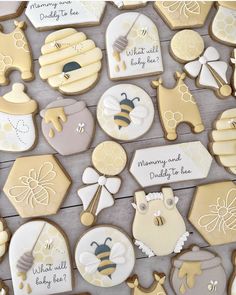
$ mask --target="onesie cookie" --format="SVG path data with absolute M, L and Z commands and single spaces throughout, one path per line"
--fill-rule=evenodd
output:
M 130 275 L 134 267 L 135 257 L 134 249 L 131 241 L 127 234 L 116 227 L 107 225 L 101 225 L 92 228 L 84 233 L 77 243 L 75 251 L 75 259 L 78 270 L 83 278 L 90 284 L 101 287 L 112 287 L 123 283 Z
M 18 17 L 23 11 L 25 7 L 25 2 L 23 1 L 1 1 L 0 4 L 0 21 L 2 21 Z
M 154 75 L 163 72 L 163 68 L 160 44 L 159 36 L 157 28 L 151 19 L 143 14 L 135 12 L 128 12 L 116 16 L 110 23 L 106 32 L 106 48 L 107 52 L 110 77 L 111 80 L 120 80 L 138 77 Z
M 198 186 L 195 191 L 195 195 L 192 203 L 188 218 L 193 225 L 210 245 L 216 245 L 225 244 L 229 243 L 236 242 L 236 188 L 235 184 L 231 181 L 225 181 L 221 182 L 213 183 Z
M 162 188 L 162 192 L 151 193 L 147 194 L 143 191 L 138 191 L 135 193 L 133 206 L 135 210 L 135 216 L 133 222 L 132 230 L 135 241 L 135 245 L 139 247 L 139 249 L 149 257 L 155 256 L 162 256 L 180 252 L 189 234 L 186 230 L 185 223 L 176 206 L 178 198 L 174 196 L 172 189 L 166 187 Z
M 215 156 L 218 163 L 223 166 L 231 173 L 236 174 L 236 153 L 235 149 L 236 135 L 236 108 L 232 109 L 229 109 L 223 112 L 217 119 L 214 124 L 214 128 L 210 136 L 211 141 L 209 145 L 211 152 Z
M 93 87 L 98 80 L 101 67 L 102 52 L 100 48 L 96 47 L 95 43 L 91 40 L 83 33 L 71 28 L 67 28 L 52 33 L 47 36 L 44 44 L 41 49 L 42 56 L 39 57 L 39 62 L 41 66 L 39 73 L 41 78 L 48 81 L 49 85 L 63 93 L 70 95 L 80 94 L 87 91 Z
M 3 295 L 8 295 L 9 293 L 9 289 L 5 283 L 0 279 L 0 294 Z
M 231 295 L 235 295 L 236 293 L 236 252 L 235 249 L 232 255 L 232 261 L 234 269 L 232 275 L 231 274 L 228 290 L 228 294 Z
M 67 238 L 65 234 L 59 226 L 46 220 L 33 220 L 22 225 L 14 234 L 10 243 L 9 256 L 12 280 L 15 295 L 19 295 L 32 294 L 37 295 L 48 294 L 57 294 L 72 291 L 72 276 L 71 259 L 69 251 L 69 246 Z
M 10 239 L 11 234 L 10 231 L 7 226 L 6 223 L 3 218 L 0 218 L 0 262 L 2 261 L 6 253 L 8 248 L 8 244 Z M 1 287 L 0 288 L 1 291 Z M 1 286 L 1 283 L 0 285 Z M 1 295 L 1 292 L 0 293 Z
M 30 98 L 25 92 L 25 86 L 20 83 L 15 83 L 12 87 L 12 91 L 9 92 L 0 97 L 0 150 L 4 151 L 15 152 L 21 152 L 26 151 L 32 149 L 35 145 L 37 134 L 36 128 L 35 115 L 38 109 L 38 105 L 36 101 Z
M 97 110 L 97 119 L 102 129 L 110 136 L 116 139 L 127 141 L 135 139 L 145 134 L 150 128 L 154 119 L 154 106 L 151 98 L 144 90 L 137 86 L 130 84 L 119 84 L 110 88 L 103 94 L 98 103 Z
M 92 226 L 96 221 L 97 216 L 101 210 L 113 206 L 114 202 L 113 195 L 118 192 L 121 185 L 121 179 L 115 175 L 119 174 L 125 168 L 127 161 L 127 156 L 125 151 L 121 145 L 113 141 L 104 141 L 97 146 L 94 150 L 92 156 L 92 162 L 95 169 L 92 167 L 87 167 L 84 171 L 82 176 L 82 180 L 85 186 L 78 189 L 78 194 L 83 204 L 83 210 L 80 216 L 81 223 L 86 226 Z
M 26 9 L 25 13 L 35 28 L 37 30 L 42 31 L 46 30 L 50 30 L 54 28 L 59 28 L 71 26 L 75 27 L 80 26 L 90 26 L 99 25 L 102 19 L 105 9 L 106 5 L 105 1 L 45 1 L 29 1 Z
M 150 287 L 149 288 L 145 288 L 140 285 L 139 280 L 137 275 L 132 276 L 132 277 L 127 280 L 127 284 L 131 290 L 131 293 L 129 293 L 133 295 L 140 294 L 138 295 L 150 294 L 154 294 L 167 295 L 163 285 L 164 285 L 165 279 L 166 278 L 164 274 L 156 273 L 158 272 L 153 272 L 153 275 L 154 281 Z
M 206 20 L 213 3 L 213 1 L 155 1 L 154 7 L 159 14 L 169 27 L 173 30 L 177 29 L 192 28 L 202 27 Z
M 174 88 L 165 88 L 162 84 L 162 79 L 157 80 L 152 82 L 152 86 L 157 89 L 157 99 L 159 112 L 166 139 L 171 140 L 177 139 L 177 128 L 180 123 L 184 122 L 189 124 L 192 128 L 192 132 L 197 133 L 204 131 L 204 127 L 198 107 L 196 102 L 187 85 L 183 81 L 187 74 L 176 72 L 175 79 L 176 77 L 177 82 Z
M 21 72 L 21 78 L 25 81 L 30 81 L 34 79 L 32 58 L 31 56 L 31 52 L 28 41 L 24 33 L 25 23 L 24 21 L 19 22 L 14 20 L 15 28 L 11 33 L 6 34 L 2 32 L 2 28 L 0 26 L 0 85 L 6 85 L 10 82 L 8 78 L 10 71 L 17 70 Z
M 95 123 L 93 117 L 91 113 L 86 106 L 86 103 L 82 101 L 78 101 L 74 99 L 68 99 L 58 98 L 57 100 L 49 104 L 45 109 L 40 112 L 42 118 L 42 131 L 49 144 L 59 153 L 62 155 L 69 155 L 82 152 L 89 148 L 93 138 L 95 127 Z
M 60 206 L 64 199 L 71 184 L 71 181 L 69 176 L 62 167 L 58 160 L 52 155 L 40 155 L 38 156 L 33 156 L 17 158 L 14 163 L 3 189 L 4 192 L 21 217 L 24 218 L 40 216 L 56 214 L 60 207 Z
M 212 37 L 218 41 L 225 44 L 229 45 L 234 46 L 236 45 L 236 37 L 235 33 L 236 29 L 236 3 L 233 1 L 218 1 L 217 10 L 217 12 L 214 18 L 212 23 L 211 28 Z
M 140 8 L 146 6 L 147 2 L 148 1 L 139 0 L 141 1 L 136 0 L 138 1 L 122 0 L 115 0 L 117 1 L 112 1 L 119 9 L 124 10 L 122 9 L 126 10 Z
M 225 294 L 226 290 L 226 286 L 227 280 L 224 268 L 223 267 L 221 258 L 214 253 L 205 250 L 201 250 L 198 246 L 193 246 L 191 249 L 187 250 L 176 256 L 172 260 L 172 264 L 171 277 L 170 281 L 174 290 L 176 295 L 197 295 L 201 294 L 208 295 L 214 294 L 217 295 L 221 295 Z

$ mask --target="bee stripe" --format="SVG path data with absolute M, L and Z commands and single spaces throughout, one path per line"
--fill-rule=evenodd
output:
M 127 116 L 127 119 L 125 115 L 127 114 L 124 114 L 124 116 L 119 116 L 121 115 L 114 116 L 114 120 L 116 121 L 120 121 L 123 122 L 123 121 L 128 124 L 130 123 L 130 120 Z
M 100 260 L 107 258 L 105 259 L 109 259 L 110 252 L 103 252 L 97 255 L 98 260 L 99 259 L 102 259 Z
M 125 104 L 121 104 L 121 108 L 123 112 L 123 110 L 128 110 L 126 111 L 131 112 L 133 109 L 134 108 L 129 105 Z
M 99 265 L 98 270 L 100 272 L 104 272 L 104 270 L 106 270 L 110 269 L 110 271 L 113 270 L 114 271 L 116 267 L 116 264 L 107 264 L 109 265 L 102 266 L 100 267 Z

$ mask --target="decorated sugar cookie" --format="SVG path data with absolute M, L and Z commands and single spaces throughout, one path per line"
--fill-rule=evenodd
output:
M 139 87 L 131 84 L 119 84 L 108 89 L 102 96 L 99 101 L 97 108 L 97 119 L 102 129 L 110 136 L 116 139 L 127 141 L 135 139 L 146 133 L 150 128 L 154 119 L 154 108 L 151 97 L 143 90 Z
M 236 108 L 232 109 L 229 109 L 223 112 L 217 119 L 214 124 L 214 128 L 210 136 L 211 141 L 209 145 L 211 152 L 216 158 L 219 164 L 223 166 L 231 173 L 236 174 L 236 153 L 235 149 L 236 135 Z
M 39 57 L 39 62 L 41 66 L 39 73 L 41 78 L 48 81 L 49 85 L 63 93 L 70 95 L 73 95 L 85 92 L 94 86 L 98 80 L 101 67 L 102 52 L 100 48 L 96 47 L 95 43 L 91 40 L 83 33 L 71 28 L 67 28 L 52 33 L 47 36 L 44 44 L 41 49 L 42 56 Z
M 158 107 L 162 125 L 164 130 L 165 136 L 168 140 L 175 140 L 177 137 L 177 128 L 179 124 L 183 122 L 187 123 L 191 126 L 193 133 L 199 133 L 205 130 L 199 110 L 196 102 L 187 85 L 183 81 L 187 74 L 176 72 L 175 79 L 176 78 L 177 82 L 174 88 L 165 88 L 162 84 L 162 79 L 157 80 L 152 82 L 152 86 L 157 89 L 157 97 Z
M 153 275 L 154 281 L 152 284 L 149 288 L 145 288 L 140 285 L 139 280 L 137 275 L 132 276 L 132 277 L 127 280 L 127 284 L 131 290 L 131 293 L 129 294 L 136 295 L 140 295 L 149 294 L 153 295 L 158 294 L 163 295 L 167 295 L 167 294 L 163 286 L 166 278 L 164 274 L 160 274 L 156 272 L 153 272 Z
M 235 92 L 234 91 L 233 95 L 236 96 L 236 49 L 234 49 L 232 55 L 231 62 L 233 65 L 234 70 L 232 80 L 233 88 Z
M 60 207 L 60 206 L 64 199 L 71 184 L 71 181 L 69 176 L 64 170 L 58 160 L 52 155 L 39 155 L 33 156 L 17 158 L 14 163 L 3 189 L 4 192 L 21 217 L 24 218 L 56 214 Z
M 106 45 L 108 60 L 109 71 L 111 80 L 119 80 L 144 76 L 154 75 L 163 72 L 163 68 L 160 44 L 157 27 L 150 18 L 140 13 L 132 12 L 128 12 L 119 15 L 112 20 L 109 25 L 106 32 Z
M 189 28 L 202 27 L 205 22 L 213 3 L 213 1 L 155 1 L 154 7 L 163 19 L 171 29 L 180 29 Z
M 193 200 L 189 214 L 189 219 L 190 221 L 204 238 L 210 245 L 217 245 L 231 243 L 236 241 L 236 188 L 235 184 L 231 181 L 224 181 L 222 182 L 212 183 L 198 186 L 195 192 L 195 196 Z
M 9 294 L 9 290 L 6 284 L 1 280 L 0 281 L 0 294 L 3 295 L 8 295 Z
M 134 248 L 130 239 L 125 233 L 118 228 L 107 225 L 101 225 L 92 228 L 83 234 L 78 241 L 75 251 L 75 257 L 76 265 L 82 277 L 90 284 L 101 287 L 112 287 L 123 283 L 131 274 L 134 266 L 135 260 Z
M 126 9 L 124 10 L 133 9 L 140 8 L 146 6 L 147 2 L 148 1 L 139 0 L 135 1 L 125 0 L 117 0 L 115 1 L 111 1 L 120 9 Z
M 69 251 L 67 238 L 63 231 L 55 224 L 53 224 L 45 220 L 35 220 L 24 224 L 16 231 L 12 238 L 10 245 L 9 256 L 12 280 L 15 295 L 19 295 L 32 294 L 37 295 L 48 294 L 57 294 L 72 291 L 71 259 Z
M 4 151 L 15 152 L 21 152 L 26 151 L 33 148 L 35 144 L 37 135 L 35 119 L 35 115 L 37 112 L 38 106 L 36 101 L 32 99 L 25 93 L 25 89 L 24 85 L 19 83 L 15 83 L 12 87 L 12 91 L 9 92 L 0 97 L 0 150 Z
M 8 78 L 9 74 L 12 70 L 17 70 L 21 72 L 21 78 L 25 81 L 29 81 L 34 79 L 33 69 L 32 62 L 31 53 L 28 41 L 23 31 L 25 27 L 25 22 L 21 21 L 22 22 L 14 21 L 14 22 L 16 28 L 10 33 L 6 34 L 2 32 L 0 27 L 0 85 L 7 85 L 9 82 Z
M 171 279 L 171 283 L 176 295 L 198 295 L 200 294 L 209 295 L 213 294 L 218 295 L 224 295 L 226 291 L 226 286 L 227 280 L 224 268 L 223 267 L 221 258 L 214 253 L 205 250 L 201 250 L 198 246 L 193 246 L 192 249 L 187 250 L 173 258 L 172 262 Z
M 236 29 L 236 3 L 233 1 L 218 1 L 217 10 L 217 12 L 213 20 L 211 27 L 211 31 L 213 38 L 222 43 L 234 46 L 236 45 L 236 37 L 235 33 Z
M 6 223 L 3 218 L 0 218 L 0 263 L 4 257 L 6 253 L 8 248 L 8 244 L 11 236 L 10 231 L 7 226 Z M 1 291 L 0 293 L 0 295 L 1 295 Z M 1 290 L 1 287 L 0 289 Z
M 3 21 L 9 19 L 18 17 L 23 11 L 25 6 L 25 5 L 24 1 L 1 1 L 0 4 L 0 21 Z
M 82 176 L 82 180 L 85 186 L 78 189 L 78 194 L 83 204 L 83 210 L 80 217 L 82 224 L 86 226 L 92 226 L 96 221 L 97 215 L 104 209 L 113 206 L 114 203 L 113 194 L 117 193 L 121 185 L 121 179 L 115 175 L 119 174 L 125 167 L 127 160 L 127 156 L 125 151 L 121 145 L 113 141 L 104 141 L 97 146 L 94 150 L 92 156 L 92 162 L 95 169 L 92 167 L 87 167 L 84 171 Z
M 233 272 L 230 278 L 229 289 L 228 287 L 229 293 L 227 294 L 231 295 L 235 295 L 236 293 L 236 252 L 235 249 L 232 255 L 232 259 L 233 267 L 234 267 Z
M 57 100 L 49 104 L 45 109 L 40 112 L 41 117 L 43 118 L 42 123 L 42 130 L 45 137 L 51 146 L 58 152 L 62 155 L 69 155 L 85 151 L 89 148 L 94 134 L 95 124 L 93 117 L 91 113 L 86 106 L 85 102 L 72 99 L 66 99 L 58 98 Z
M 149 257 L 156 256 L 154 255 L 161 256 L 168 255 L 172 253 L 179 253 L 182 249 L 183 245 L 189 235 L 186 229 L 185 223 L 176 206 L 178 198 L 174 196 L 172 189 L 167 187 L 162 189 L 162 192 L 158 192 L 146 194 L 144 191 L 138 191 L 135 193 L 133 206 L 135 210 L 135 216 L 133 222 L 132 230 L 135 241 L 135 245 L 139 247 L 139 249 Z

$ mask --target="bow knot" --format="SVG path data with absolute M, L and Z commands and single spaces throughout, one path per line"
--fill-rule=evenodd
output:
M 199 62 L 202 64 L 206 64 L 207 62 L 207 58 L 205 56 L 201 56 L 199 59 Z
M 105 176 L 100 176 L 98 180 L 98 184 L 102 186 L 106 185 L 107 179 Z

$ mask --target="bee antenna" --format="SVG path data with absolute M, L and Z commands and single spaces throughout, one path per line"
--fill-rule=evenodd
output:
M 137 99 L 139 102 L 140 100 L 140 98 L 138 97 L 136 97 L 132 99 L 132 102 Z
M 125 99 L 127 99 L 127 95 L 124 91 L 122 94 L 121 92 L 121 96 L 125 96 Z
M 108 240 L 111 241 L 113 240 L 109 237 L 107 238 L 106 239 L 104 243 L 105 246 L 106 244 L 106 243 Z
M 94 243 L 96 245 L 99 246 L 97 242 L 93 241 L 90 245 L 91 246 L 93 246 Z

